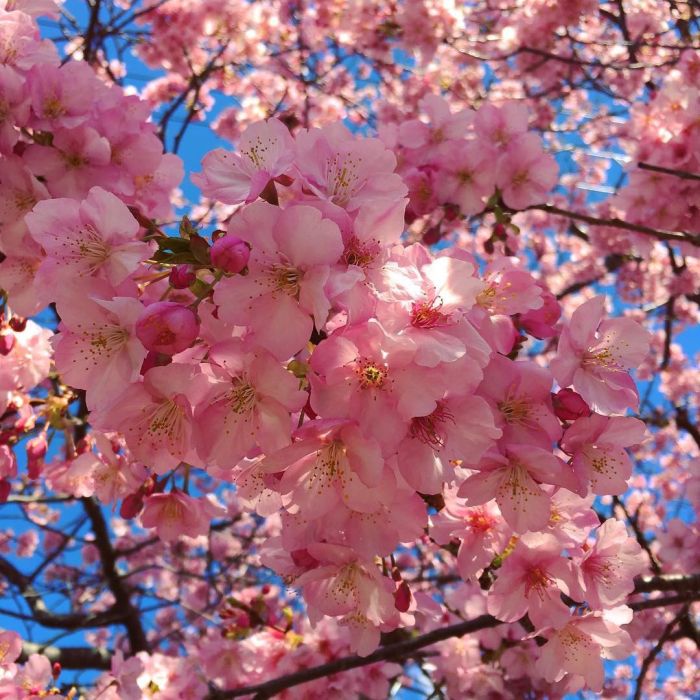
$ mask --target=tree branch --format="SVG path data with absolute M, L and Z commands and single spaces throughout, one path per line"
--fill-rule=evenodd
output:
M 603 219 L 592 216 L 570 211 L 548 204 L 528 206 L 524 211 L 531 210 L 537 210 L 598 226 L 618 228 L 651 236 L 660 240 L 687 243 L 700 247 L 700 235 L 687 233 L 665 231 L 627 222 L 618 218 L 611 218 Z
M 63 669 L 82 670 L 94 669 L 103 670 L 110 670 L 113 651 L 103 648 L 75 647 L 58 647 L 51 645 L 47 646 L 30 642 L 23 642 L 22 652 L 18 660 L 19 663 L 25 663 L 31 654 L 41 654 L 47 657 L 51 663 L 59 662 Z
M 366 657 L 354 656 L 345 657 L 256 685 L 225 691 L 211 691 L 208 700 L 223 700 L 255 694 L 254 700 L 264 700 L 285 689 L 340 672 L 382 661 L 404 657 L 426 646 L 454 637 L 460 637 L 479 630 L 498 626 L 504 623 L 489 615 L 483 615 L 472 620 L 459 623 L 438 629 L 410 640 L 385 646 Z

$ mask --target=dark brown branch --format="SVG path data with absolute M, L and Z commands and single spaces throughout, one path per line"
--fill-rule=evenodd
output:
M 209 700 L 223 700 L 255 694 L 255 700 L 264 700 L 285 689 L 340 672 L 382 661 L 403 658 L 426 646 L 454 637 L 460 637 L 479 630 L 498 626 L 504 623 L 489 615 L 483 615 L 472 620 L 455 624 L 433 631 L 410 640 L 382 647 L 367 657 L 349 656 L 263 683 L 242 688 L 225 691 L 215 691 L 210 694 Z
M 83 612 L 61 613 L 50 612 L 39 593 L 32 586 L 31 578 L 18 570 L 8 561 L 0 556 L 0 573 L 13 585 L 17 588 L 29 607 L 32 615 L 24 615 L 19 611 L 13 614 L 9 611 L 1 611 L 5 614 L 12 615 L 19 619 L 29 619 L 47 628 L 74 630 L 109 626 L 122 621 L 123 615 L 114 605 L 105 611 L 92 614 Z
M 638 167 L 643 170 L 651 171 L 670 175 L 682 179 L 700 181 L 700 175 L 686 171 L 673 169 L 655 165 L 644 162 L 639 162 Z
M 690 417 L 686 408 L 678 406 L 674 408 L 676 413 L 675 417 L 675 421 L 678 428 L 684 430 L 689 433 L 694 440 L 697 446 L 700 447 L 700 430 L 697 425 L 690 421 Z
M 25 663 L 31 654 L 41 654 L 47 657 L 51 663 L 59 662 L 63 669 L 80 670 L 96 669 L 101 670 L 110 670 L 113 652 L 107 649 L 101 648 L 77 647 L 58 647 L 51 645 L 47 646 L 29 642 L 23 642 L 22 652 L 18 660 L 19 663 Z
M 99 503 L 92 498 L 81 498 L 83 506 L 90 519 L 95 537 L 95 545 L 98 550 L 104 575 L 115 598 L 114 608 L 122 613 L 124 623 L 126 627 L 132 654 L 141 651 L 150 651 L 150 647 L 141 622 L 139 611 L 131 604 L 130 593 L 116 568 L 116 553 L 112 546 L 108 528 Z
M 646 553 L 649 559 L 651 567 L 656 575 L 661 575 L 661 566 L 650 548 L 649 543 L 643 533 L 639 526 L 637 514 L 631 515 L 628 511 L 625 505 L 618 496 L 613 496 L 613 505 L 619 507 L 632 528 L 638 543 Z
M 641 700 L 644 680 L 647 673 L 653 662 L 662 650 L 663 646 L 670 638 L 675 627 L 688 612 L 689 606 L 685 605 L 667 626 L 656 644 L 643 660 L 637 680 L 634 697 L 634 700 Z
M 548 204 L 528 206 L 526 210 L 537 210 L 552 214 L 566 217 L 570 219 L 581 221 L 592 225 L 618 228 L 651 236 L 658 239 L 680 243 L 688 243 L 700 247 L 700 236 L 695 234 L 666 231 L 652 228 L 639 224 L 635 224 L 616 218 L 601 218 L 570 211 Z

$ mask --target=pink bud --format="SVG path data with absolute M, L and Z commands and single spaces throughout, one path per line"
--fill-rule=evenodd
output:
M 15 344 L 15 335 L 12 333 L 4 333 L 0 335 L 0 355 L 5 356 L 9 354 L 12 350 Z
M 525 331 L 536 338 L 543 339 L 553 337 L 556 332 L 554 328 L 560 317 L 561 313 L 561 307 L 555 296 L 547 290 L 543 290 L 542 294 L 543 304 L 539 309 L 531 310 L 520 316 L 520 324 Z
M 581 396 L 570 388 L 560 389 L 560 391 L 552 396 L 555 415 L 561 420 L 574 420 L 578 418 L 590 416 L 592 412 L 590 408 Z
M 0 445 L 0 477 L 13 477 L 17 475 L 17 464 L 15 455 L 11 448 L 6 445 Z
M 195 282 L 196 278 L 196 275 L 191 265 L 181 264 L 172 268 L 169 277 L 169 282 L 170 286 L 176 289 L 185 289 Z
M 10 328 L 16 332 L 22 332 L 26 329 L 27 319 L 17 316 L 13 316 L 8 323 Z
M 442 236 L 441 229 L 439 225 L 431 227 L 424 233 L 422 238 L 422 242 L 427 245 L 433 245 L 437 243 L 441 240 Z
M 235 623 L 237 627 L 242 628 L 250 628 L 251 624 L 250 617 L 247 612 L 238 610 L 236 613 L 235 618 Z
M 45 437 L 42 435 L 27 441 L 26 447 L 27 459 L 27 466 L 28 474 L 30 479 L 38 479 L 40 475 L 44 457 L 45 457 L 48 447 Z
M 411 600 L 411 593 L 409 585 L 403 580 L 398 587 L 394 594 L 395 602 L 395 608 L 400 612 L 407 612 L 409 608 Z
M 154 303 L 147 307 L 138 320 L 135 327 L 136 335 L 141 342 L 148 350 L 169 355 L 177 354 L 192 345 L 199 333 L 199 322 L 194 312 L 190 309 L 178 303 L 164 301 Z
M 139 493 L 133 493 L 125 497 L 120 508 L 120 516 L 127 520 L 132 519 L 140 513 L 143 507 L 143 496 Z
M 52 667 L 52 676 L 55 682 L 57 680 L 61 674 L 62 668 L 60 663 L 55 661 Z
M 215 241 L 210 250 L 210 254 L 212 263 L 215 267 L 229 273 L 238 274 L 247 266 L 250 255 L 250 250 L 247 244 L 241 239 L 233 235 L 226 235 Z

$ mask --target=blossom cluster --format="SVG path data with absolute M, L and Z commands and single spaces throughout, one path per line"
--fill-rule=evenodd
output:
M 142 102 L 104 85 L 84 63 L 61 63 L 26 13 L 2 11 L 4 46 L 0 194 L 8 214 L 2 221 L 0 281 L 8 293 L 0 350 L 0 369 L 14 440 L 36 427 L 27 394 L 49 377 L 49 332 L 19 318 L 54 302 L 61 323 L 50 344 L 65 400 L 45 403 L 39 435 L 27 445 L 27 477 L 77 497 L 95 496 L 168 542 L 204 536 L 227 512 L 214 494 L 189 487 L 190 471 L 202 470 L 218 481 L 235 484 L 242 505 L 277 524 L 261 550 L 261 561 L 302 592 L 310 622 L 333 642 L 339 624 L 348 630 L 338 647 L 369 655 L 384 634 L 401 627 L 439 625 L 446 610 L 410 584 L 398 556 L 427 539 L 455 555 L 465 591 L 479 591 L 481 605 L 525 643 L 536 663 L 521 673 L 559 693 L 603 687 L 603 658 L 622 658 L 630 652 L 628 596 L 648 563 L 637 542 L 613 518 L 601 524 L 590 507 L 593 497 L 623 494 L 633 471 L 626 449 L 644 441 L 644 423 L 624 413 L 638 408 L 638 393 L 629 373 L 644 361 L 648 333 L 630 318 L 607 318 L 604 297 L 593 296 L 562 322 L 556 296 L 515 257 L 497 254 L 487 265 L 457 247 L 437 252 L 402 240 L 406 223 L 435 209 L 470 217 L 494 199 L 512 211 L 541 202 L 556 181 L 556 165 L 527 127 L 527 113 L 513 103 L 453 114 L 437 96 L 420 103 L 430 121 L 410 120 L 382 131 L 382 139 L 358 137 L 339 123 L 295 132 L 275 118 L 255 123 L 242 134 L 236 152 L 219 149 L 207 155 L 194 181 L 227 218 L 209 239 L 187 218 L 175 237 L 156 224 L 170 212 L 169 191 L 180 179 L 179 161 L 163 154 Z M 47 433 L 76 424 L 67 403 L 80 391 L 93 430 L 60 460 L 45 462 Z M 115 659 L 114 678 L 137 698 L 145 667 L 165 673 L 169 662 L 146 654 L 139 662 Z M 32 659 L 23 672 L 14 666 L 16 639 L 11 637 L 6 684 L 49 682 L 46 662 Z M 522 348 L 557 337 L 557 351 L 540 363 L 527 357 Z M 18 466 L 9 450 L 2 453 L 2 494 L 6 499 Z M 216 674 L 228 687 L 242 684 L 233 669 L 218 667 Z M 222 664 L 221 639 L 211 640 L 209 665 Z M 382 693 L 388 670 L 382 666 L 375 680 Z M 272 648 L 266 632 L 250 643 Z M 183 681 L 191 698 L 207 692 Z M 440 654 L 463 653 L 447 644 Z

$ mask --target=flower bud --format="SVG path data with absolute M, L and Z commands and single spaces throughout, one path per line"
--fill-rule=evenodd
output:
M 196 339 L 199 333 L 199 322 L 194 312 L 190 309 L 178 303 L 164 301 L 154 303 L 147 307 L 138 320 L 135 327 L 136 336 L 147 350 L 168 355 L 174 355 L 188 348 Z
M 433 245 L 437 243 L 441 240 L 442 236 L 441 228 L 439 224 L 431 227 L 422 235 L 422 242 L 426 245 Z
M 27 319 L 18 316 L 14 316 L 9 320 L 8 324 L 12 330 L 19 333 L 24 331 L 26 327 L 27 323 Z
M 403 580 L 398 587 L 394 594 L 395 602 L 395 608 L 400 612 L 407 612 L 410 606 L 411 598 L 411 593 L 409 585 Z
M 238 274 L 247 266 L 250 255 L 250 249 L 244 241 L 236 236 L 232 235 L 226 235 L 215 241 L 210 250 L 210 254 L 212 263 L 215 267 L 229 273 Z
M 56 682 L 61 674 L 62 668 L 60 663 L 55 661 L 52 667 L 52 676 L 55 682 Z
M 45 436 L 41 435 L 27 441 L 26 447 L 27 461 L 27 466 L 28 474 L 30 479 L 39 479 L 44 458 L 47 452 L 48 446 Z
M 15 335 L 12 333 L 2 333 L 0 336 L 0 355 L 5 356 L 9 354 L 12 350 L 15 344 Z
M 191 265 L 181 264 L 172 268 L 169 277 L 169 282 L 170 286 L 176 289 L 185 289 L 195 282 L 197 278 L 194 270 Z
M 561 420 L 576 420 L 577 418 L 590 416 L 592 412 L 589 406 L 580 395 L 571 389 L 565 388 L 552 395 L 554 411 L 557 417 Z
M 139 492 L 130 494 L 125 497 L 120 508 L 120 516 L 127 520 L 132 519 L 138 515 L 143 508 L 144 503 L 143 501 L 143 497 Z
M 5 479 L 0 479 L 0 503 L 5 503 L 10 495 L 11 489 L 11 483 Z
M 0 445 L 0 477 L 13 477 L 17 475 L 17 461 L 13 450 L 5 444 Z

